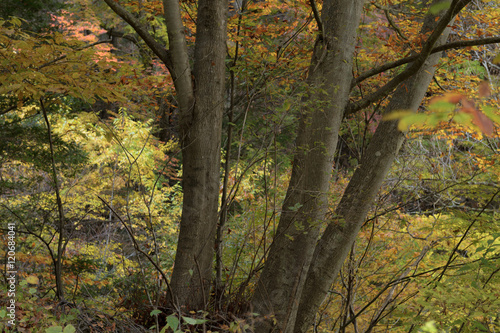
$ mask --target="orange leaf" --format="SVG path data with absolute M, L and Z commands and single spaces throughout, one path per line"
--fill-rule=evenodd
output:
M 468 100 L 463 100 L 462 102 L 463 106 L 461 111 L 472 115 L 473 117 L 473 121 L 485 135 L 490 136 L 493 134 L 494 125 L 492 121 L 480 111 L 476 108 L 472 102 Z
M 438 97 L 432 99 L 431 103 L 433 102 L 444 101 L 449 103 L 456 104 L 463 100 L 464 98 L 465 97 L 461 94 L 455 93 L 447 93 L 442 96 Z

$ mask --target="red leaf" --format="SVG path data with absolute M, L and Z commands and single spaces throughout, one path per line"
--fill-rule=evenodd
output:
M 463 107 L 462 107 L 461 111 L 473 115 L 473 121 L 485 135 L 490 136 L 493 134 L 494 125 L 492 121 L 485 115 L 474 106 L 473 102 L 464 99 L 462 102 Z

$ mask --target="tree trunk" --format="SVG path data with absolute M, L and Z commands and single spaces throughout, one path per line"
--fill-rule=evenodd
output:
M 199 0 L 198 5 L 196 40 L 194 54 L 194 70 L 191 74 L 190 62 L 178 0 L 163 0 L 164 14 L 169 40 L 169 50 L 160 44 L 137 19 L 115 0 L 104 0 L 111 9 L 131 25 L 156 55 L 161 59 L 168 69 L 173 79 L 181 120 L 180 129 L 183 163 L 183 206 L 175 264 L 170 285 L 171 299 L 175 304 L 191 309 L 203 309 L 206 305 L 211 279 L 218 205 L 220 162 L 220 146 L 222 118 L 224 108 L 225 62 L 228 0 Z
M 338 273 L 365 219 L 369 209 L 404 139 L 404 134 L 398 131 L 396 122 L 385 122 L 380 125 L 362 161 L 361 166 L 355 173 L 341 201 L 322 238 L 317 242 L 319 227 L 325 219 L 328 189 L 338 134 L 344 110 L 347 106 L 352 67 L 352 56 L 355 44 L 356 33 L 363 1 L 325 1 L 323 7 L 323 38 L 319 39 L 314 51 L 308 81 L 311 92 L 304 103 L 297 140 L 297 149 L 290 183 L 283 207 L 279 226 L 265 266 L 257 285 L 253 303 L 255 312 L 268 316 L 267 320 L 256 323 L 256 332 L 282 331 L 287 332 L 307 332 L 316 312 Z M 434 72 L 434 66 L 439 59 L 438 54 L 427 60 L 437 37 L 441 43 L 445 38 L 437 30 L 423 49 L 422 56 L 409 66 L 404 75 L 413 77 L 401 83 L 387 110 L 410 109 L 416 110 L 423 97 Z M 428 18 L 422 32 L 426 32 L 438 25 L 432 18 Z M 273 327 L 271 315 L 278 325 Z M 382 89 L 390 89 L 388 85 Z
M 306 332 L 311 325 L 313 318 L 332 284 L 338 275 L 343 263 L 363 224 L 370 207 L 404 140 L 405 134 L 399 131 L 397 121 L 384 121 L 379 125 L 359 167 L 355 172 L 346 189 L 334 217 L 330 220 L 327 228 L 318 243 L 315 250 L 301 297 L 294 332 Z M 387 113 L 399 110 L 417 110 L 433 77 L 440 55 L 435 54 L 430 56 L 416 75 L 401 83 L 393 95 L 390 102 L 385 111 Z M 427 15 L 421 34 L 431 31 L 436 27 L 435 15 Z M 450 32 L 447 28 L 436 43 L 441 44 L 445 42 Z
M 220 170 L 220 147 L 222 120 L 224 105 L 226 35 L 228 0 L 199 0 L 198 10 L 194 66 L 194 85 L 195 103 L 189 110 L 182 110 L 181 133 L 183 164 L 183 206 L 178 244 L 171 284 L 172 289 L 178 303 L 192 309 L 203 309 L 207 302 L 212 276 L 212 265 L 215 242 L 215 233 L 217 222 Z
M 256 323 L 255 332 L 267 332 L 273 330 L 288 332 L 292 329 L 302 288 L 318 235 L 327 207 L 327 195 L 339 130 L 349 95 L 354 47 L 356 43 L 356 33 L 364 0 L 341 0 L 337 1 L 329 0 L 323 3 L 322 22 L 323 30 L 316 43 L 308 77 L 308 96 L 304 97 L 297 141 L 297 149 L 294 161 L 290 183 L 284 203 L 278 228 L 262 273 L 257 284 L 253 300 L 254 312 L 267 316 L 267 320 Z M 278 326 L 273 328 L 271 315 L 276 321 Z

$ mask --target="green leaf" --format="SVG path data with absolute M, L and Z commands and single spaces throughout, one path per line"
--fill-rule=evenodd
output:
M 474 326 L 480 330 L 480 331 L 487 332 L 490 330 L 481 323 L 477 321 L 475 321 L 474 324 Z
M 499 64 L 500 62 L 500 53 L 498 54 L 497 54 L 493 60 L 492 59 L 493 64 Z
M 72 333 L 76 332 L 76 330 L 74 326 L 70 324 L 68 325 L 67 325 L 64 329 L 63 333 Z
M 434 112 L 453 112 L 456 107 L 457 106 L 453 103 L 443 100 L 439 101 L 435 101 L 429 104 L 429 110 L 433 111 Z
M 466 113 L 460 112 L 458 113 L 456 113 L 453 118 L 453 121 L 459 124 L 470 125 L 472 120 L 470 115 Z
M 151 310 L 150 316 L 154 316 L 159 314 L 163 311 L 156 309 L 152 311 Z
M 383 120 L 385 121 L 401 119 L 402 118 L 409 115 L 414 114 L 414 112 L 409 110 L 397 110 L 399 111 L 395 111 L 383 116 Z
M 198 319 L 194 318 L 186 317 L 183 316 L 182 318 L 187 324 L 192 325 L 196 325 L 205 323 L 208 320 L 204 319 Z
M 45 330 L 46 333 L 62 333 L 63 331 L 62 326 L 53 326 Z
M 285 100 L 283 104 L 283 109 L 284 111 L 288 111 L 289 110 L 291 106 L 291 102 L 289 100 Z
M 20 19 L 16 17 L 11 17 L 10 22 L 11 23 L 15 26 L 17 27 L 21 26 L 22 23 Z
M 293 206 L 288 207 L 289 210 L 295 212 L 297 212 L 303 205 L 301 203 L 297 203 Z
M 498 125 L 500 126 L 500 117 L 496 112 L 495 108 L 488 106 L 483 106 L 482 109 L 483 113 L 494 122 Z
M 429 116 L 425 114 L 421 114 L 413 113 L 413 114 L 405 116 L 406 117 L 401 118 L 398 124 L 398 128 L 400 131 L 404 131 L 408 130 L 410 126 L 417 126 L 415 127 L 423 126 L 426 122 L 428 120 Z
M 431 6 L 429 10 L 431 14 L 435 15 L 440 13 L 441 11 L 446 10 L 450 7 L 451 3 L 450 1 L 443 1 Z
M 437 333 L 438 331 L 435 325 L 435 321 L 430 321 L 426 323 L 425 324 L 425 325 L 420 328 L 419 332 Z
M 171 315 L 167 317 L 167 326 L 172 329 L 176 331 L 179 325 L 179 320 L 175 315 Z

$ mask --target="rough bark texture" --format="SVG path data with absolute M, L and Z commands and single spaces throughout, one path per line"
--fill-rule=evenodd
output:
M 197 26 L 193 74 L 191 69 L 178 0 L 164 0 L 164 15 L 169 38 L 169 50 L 160 44 L 135 17 L 114 0 L 104 0 L 113 11 L 128 22 L 154 52 L 166 65 L 173 79 L 181 120 L 180 128 L 183 160 L 183 208 L 180 226 L 180 232 L 170 290 L 174 303 L 192 309 L 202 309 L 206 305 L 212 274 L 212 263 L 214 251 L 214 234 L 217 222 L 220 163 L 220 142 L 224 96 L 226 37 L 228 0 L 200 0 L 198 4 Z
M 353 53 L 356 41 L 356 33 L 364 0 L 330 0 L 324 2 L 322 11 L 323 33 L 317 41 L 309 71 L 308 84 L 308 96 L 304 98 L 297 140 L 297 147 L 291 179 L 283 206 L 279 225 L 263 271 L 258 282 L 253 300 L 254 312 L 270 317 L 273 316 L 278 324 L 274 327 L 271 320 L 258 321 L 255 332 L 283 331 L 292 332 L 302 288 L 318 235 L 320 225 L 324 218 L 327 206 L 327 194 L 340 125 L 347 102 L 350 89 Z
M 207 302 L 212 275 L 212 266 L 217 218 L 220 170 L 220 142 L 223 110 L 224 106 L 226 29 L 228 4 L 226 0 L 199 0 L 198 7 L 194 68 L 194 86 L 195 102 L 191 110 L 183 110 L 181 129 L 183 160 L 183 184 L 184 196 L 179 238 L 171 284 L 172 290 L 180 305 L 185 305 L 191 309 L 203 309 Z
M 398 130 L 396 121 L 388 121 L 380 124 L 361 162 L 360 166 L 355 172 L 343 196 L 334 216 L 329 223 L 315 250 L 301 297 L 295 328 L 295 332 L 306 332 L 310 326 L 315 314 L 339 272 L 344 261 L 365 219 L 369 209 L 406 136 Z M 435 67 L 439 60 L 439 54 L 435 54 L 429 57 L 417 74 L 399 85 L 392 98 L 385 112 L 390 112 L 403 109 L 417 110 L 434 75 Z M 427 16 L 421 33 L 429 32 L 437 25 L 433 16 Z M 448 37 L 449 29 L 447 29 L 438 40 L 438 44 L 444 43 Z

